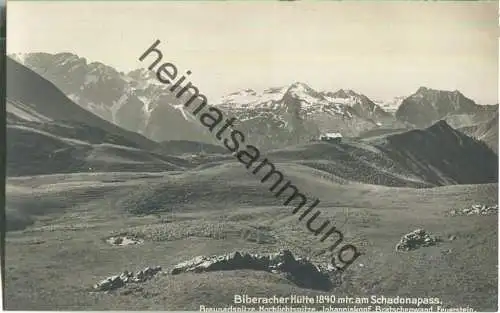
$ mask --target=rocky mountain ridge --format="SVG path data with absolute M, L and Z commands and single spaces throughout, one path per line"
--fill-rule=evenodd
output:
M 394 115 L 401 121 L 409 123 L 417 127 L 427 127 L 439 120 L 445 119 L 455 127 L 468 126 L 486 121 L 489 117 L 488 115 L 496 110 L 495 106 L 480 106 L 457 90 L 451 91 L 438 90 L 425 87 L 420 87 L 415 93 L 404 99 Z

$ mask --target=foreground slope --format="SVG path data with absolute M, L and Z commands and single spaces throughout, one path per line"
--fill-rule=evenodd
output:
M 323 200 L 319 208 L 324 218 L 331 219 L 344 233 L 347 241 L 359 247 L 364 254 L 342 275 L 342 283 L 328 292 L 299 288 L 278 275 L 250 270 L 216 272 L 200 274 L 160 275 L 145 283 L 109 293 L 94 293 L 89 290 L 95 282 L 123 270 L 134 271 L 149 266 L 161 265 L 167 273 L 175 264 L 199 255 L 212 255 L 235 251 L 272 252 L 284 247 L 291 249 L 294 254 L 308 256 L 319 262 L 328 262 L 328 255 L 322 253 L 323 247 L 288 208 L 282 206 L 252 177 L 246 177 L 222 168 L 176 175 L 165 173 L 110 173 L 67 175 L 55 175 L 9 179 L 7 189 L 10 194 L 10 206 L 32 211 L 33 223 L 23 230 L 11 231 L 7 235 L 6 274 L 6 308 L 11 309 L 63 310 L 85 308 L 94 309 L 179 310 L 183 309 L 198 310 L 200 305 L 219 307 L 232 304 L 234 294 L 287 296 L 291 294 L 306 295 L 366 296 L 439 297 L 446 307 L 471 307 L 476 310 L 497 310 L 497 220 L 489 216 L 448 216 L 449 210 L 464 208 L 476 203 L 492 204 L 497 201 L 497 184 L 460 185 L 420 189 L 387 187 L 357 184 L 339 185 L 317 177 L 308 184 L 308 191 Z M 122 200 L 133 192 L 136 200 L 142 189 L 146 200 L 152 189 L 162 193 L 167 214 L 132 216 L 123 211 L 127 203 Z M 438 245 L 404 253 L 395 251 L 395 246 L 403 234 L 421 227 L 445 240 Z M 132 235 L 144 239 L 144 244 L 129 246 L 110 246 L 105 239 L 118 234 Z M 257 229 L 258 240 L 245 239 L 242 234 Z M 181 195 L 187 191 L 185 201 L 179 201 Z M 38 195 L 39 201 L 34 200 L 33 195 Z

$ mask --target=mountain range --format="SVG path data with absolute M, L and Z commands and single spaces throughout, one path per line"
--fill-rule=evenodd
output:
M 498 109 L 498 105 L 478 105 L 472 100 L 466 97 L 459 90 L 449 91 L 436 90 L 424 87 L 420 87 L 416 92 L 403 100 L 395 114 L 398 119 L 409 123 L 418 127 L 426 127 L 437 120 L 444 119 L 448 121 L 455 127 L 462 127 L 474 125 L 489 120 L 493 114 Z
M 116 171 L 181 171 L 199 166 L 207 167 L 218 166 L 223 162 L 238 162 L 220 146 L 179 140 L 160 143 L 133 132 L 124 129 L 82 108 L 62 93 L 56 86 L 29 69 L 9 58 L 7 62 L 8 79 L 7 84 L 7 122 L 8 148 L 7 171 L 10 176 L 73 172 Z M 403 129 L 378 134 L 373 130 L 361 136 L 343 139 L 340 143 L 321 142 L 316 140 L 298 141 L 285 147 L 268 150 L 268 157 L 278 162 L 292 162 L 342 181 L 352 181 L 393 186 L 429 186 L 489 182 L 496 181 L 497 155 L 479 138 L 492 138 L 497 120 L 476 129 L 477 138 L 472 138 L 454 129 L 442 120 L 423 130 L 415 129 L 410 131 Z M 355 105 L 365 103 L 372 106 L 371 117 L 381 119 L 390 116 L 367 99 L 350 91 L 341 91 L 328 94 L 316 93 L 305 84 L 297 83 L 278 94 L 278 90 L 267 91 L 267 97 L 276 96 L 264 104 L 254 104 L 256 111 L 263 107 L 268 109 L 267 113 L 286 117 L 284 127 L 291 122 L 293 131 L 305 126 L 310 115 L 317 114 L 312 107 L 323 105 L 322 112 L 331 112 L 333 117 L 342 114 L 361 117 L 355 112 Z M 239 100 L 240 106 L 232 107 L 245 118 L 245 105 Z M 237 95 L 233 94 L 220 107 L 225 108 L 231 105 Z M 341 105 L 335 105 L 338 99 L 355 99 L 353 107 L 347 100 Z M 256 125 L 255 117 L 241 120 Z M 265 116 L 259 116 L 261 124 L 265 122 Z M 482 159 L 480 165 L 470 161 Z
M 407 97 L 399 97 L 389 103 L 376 102 L 361 93 L 348 89 L 340 89 L 336 91 L 317 91 L 303 82 L 296 82 L 288 86 L 267 89 L 262 91 L 247 89 L 235 92 L 214 101 L 212 105 L 217 106 L 228 115 L 238 118 L 237 127 L 246 133 L 248 140 L 263 149 L 283 147 L 291 144 L 306 143 L 324 133 L 339 132 L 345 137 L 355 137 L 372 130 L 399 129 L 411 129 L 425 127 L 443 119 L 455 128 L 476 126 L 488 120 L 498 107 L 478 105 L 457 91 L 442 91 L 421 87 L 414 94 Z M 124 73 L 99 62 L 88 62 L 85 58 L 69 53 L 50 54 L 46 53 L 28 53 L 24 54 L 13 54 L 11 57 L 53 83 L 65 94 L 77 104 L 100 117 L 125 129 L 139 133 L 154 141 L 184 140 L 218 144 L 183 107 L 183 103 L 168 90 L 168 86 L 159 82 L 153 72 L 143 69 L 139 69 Z

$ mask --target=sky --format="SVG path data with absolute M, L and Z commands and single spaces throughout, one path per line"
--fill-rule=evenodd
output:
M 260 90 L 270 87 L 288 85 L 298 81 L 306 83 L 317 90 L 353 89 L 375 100 L 385 100 L 414 93 L 421 86 L 446 90 L 459 90 L 480 104 L 493 104 L 498 102 L 498 2 L 446 2 L 298 1 L 233 1 L 184 1 L 69 2 L 19 1 L 10 0 L 7 6 L 7 53 L 30 52 L 72 52 L 90 60 L 104 63 L 123 71 L 149 66 L 137 59 L 157 39 L 161 40 L 159 47 L 164 56 L 162 60 L 175 64 L 181 74 L 191 69 L 189 79 L 211 100 L 228 93 L 248 88 Z

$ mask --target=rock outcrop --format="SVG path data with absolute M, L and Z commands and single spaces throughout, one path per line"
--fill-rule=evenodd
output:
M 407 234 L 402 237 L 400 241 L 396 246 L 396 251 L 408 251 L 417 249 L 421 247 L 430 246 L 435 245 L 439 240 L 438 238 L 428 233 L 422 229 L 418 229 L 414 231 Z
M 498 214 L 498 205 L 489 206 L 485 205 L 477 204 L 475 204 L 471 206 L 466 208 L 460 209 L 455 209 L 450 211 L 450 215 L 453 216 L 460 216 L 481 215 L 494 215 Z
M 182 273 L 191 272 L 197 273 L 214 271 L 243 270 L 247 269 L 264 271 L 282 274 L 288 279 L 300 287 L 323 290 L 330 290 L 333 286 L 330 275 L 335 272 L 335 268 L 331 266 L 316 265 L 307 259 L 301 258 L 295 258 L 289 250 L 283 250 L 277 253 L 265 255 L 254 254 L 235 252 L 218 256 L 199 256 L 187 261 L 177 264 L 170 273 L 174 275 Z
M 147 281 L 153 277 L 163 269 L 159 266 L 154 267 L 147 267 L 143 270 L 139 271 L 135 274 L 132 272 L 125 271 L 118 275 L 111 276 L 99 282 L 94 285 L 94 291 L 107 291 L 114 290 L 120 288 L 124 286 L 128 283 L 139 283 Z
M 122 246 L 131 245 L 142 244 L 143 240 L 141 239 L 129 236 L 112 236 L 114 237 L 110 237 L 105 241 L 108 243 L 115 246 Z

